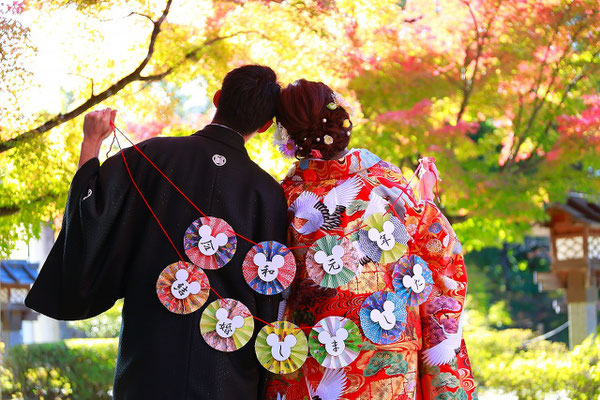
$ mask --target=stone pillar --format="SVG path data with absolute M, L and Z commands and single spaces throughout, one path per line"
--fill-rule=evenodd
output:
M 569 345 L 570 349 L 577 345 L 582 343 L 585 338 L 596 331 L 597 323 L 598 325 L 597 317 L 596 302 L 575 302 L 568 304 L 568 317 L 570 322 L 569 327 Z
M 598 289 L 594 280 L 588 278 L 585 272 L 579 271 L 570 271 L 568 275 L 567 295 L 569 326 L 569 345 L 570 349 L 577 345 L 581 344 L 586 337 L 596 332 L 598 321 L 597 315 Z

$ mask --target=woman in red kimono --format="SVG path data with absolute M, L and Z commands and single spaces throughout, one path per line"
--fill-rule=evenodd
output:
M 476 399 L 475 385 L 462 335 L 463 312 L 467 281 L 460 243 L 449 223 L 424 189 L 426 199 L 418 201 L 398 168 L 364 149 L 347 149 L 352 128 L 347 105 L 340 96 L 322 83 L 299 80 L 282 90 L 277 113 L 279 142 L 282 152 L 299 158 L 282 183 L 288 201 L 290 224 L 290 246 L 297 260 L 298 272 L 290 289 L 283 319 L 294 323 L 307 333 L 310 352 L 307 361 L 293 373 L 271 376 L 266 398 L 291 400 L 304 399 Z M 432 177 L 429 171 L 420 181 L 425 182 Z

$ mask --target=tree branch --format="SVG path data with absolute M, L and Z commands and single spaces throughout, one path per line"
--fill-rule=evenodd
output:
M 140 80 L 142 71 L 146 66 L 153 55 L 156 39 L 161 30 L 161 26 L 168 14 L 172 0 L 168 0 L 165 8 L 159 19 L 153 22 L 153 29 L 151 34 L 147 53 L 145 57 L 135 70 L 108 88 L 97 95 L 92 95 L 80 105 L 71 111 L 64 114 L 59 114 L 37 127 L 26 132 L 20 134 L 13 138 L 0 143 L 0 153 L 4 152 L 13 148 L 23 141 L 32 139 L 40 136 L 51 129 L 82 114 L 91 107 L 105 100 L 124 88 L 130 83 L 136 81 Z

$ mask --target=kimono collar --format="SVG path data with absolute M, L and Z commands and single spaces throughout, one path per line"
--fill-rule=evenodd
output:
M 334 160 L 312 159 L 304 159 L 299 161 L 294 164 L 288 173 L 287 179 L 310 181 L 314 181 L 332 179 L 340 179 L 367 169 L 380 162 L 381 159 L 369 151 L 364 149 L 351 149 L 343 158 Z
M 201 130 L 193 134 L 192 136 L 202 136 L 207 138 L 218 142 L 233 148 L 241 152 L 245 155 L 249 156 L 245 147 L 245 142 L 242 136 L 236 132 L 228 128 L 217 125 L 207 125 Z

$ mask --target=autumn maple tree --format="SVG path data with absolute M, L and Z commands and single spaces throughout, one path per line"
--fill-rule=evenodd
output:
M 542 219 L 544 203 L 561 200 L 571 190 L 598 193 L 599 118 L 600 19 L 597 0 L 467 0 L 386 2 L 361 0 L 281 2 L 277 1 L 118 1 L 54 0 L 17 2 L 0 13 L 2 29 L 0 77 L 9 96 L 0 101 L 0 213 L 1 251 L 5 255 L 18 238 L 26 240 L 44 223 L 59 218 L 76 165 L 82 115 L 90 109 L 108 106 L 120 109 L 118 124 L 138 141 L 156 135 L 188 135 L 208 121 L 209 99 L 227 70 L 249 62 L 273 66 L 283 84 L 301 77 L 325 82 L 346 96 L 358 110 L 352 144 L 367 148 L 406 169 L 408 179 L 421 156 L 435 156 L 443 181 L 439 184 L 442 206 L 468 247 L 496 243 L 519 238 L 533 222 Z M 59 65 L 65 73 L 49 80 L 60 82 L 60 93 L 37 109 L 28 108 L 33 82 L 42 89 L 54 81 L 36 82 L 27 65 L 36 57 L 51 68 Z M 266 133 L 249 144 L 251 155 L 279 179 L 289 166 L 271 147 Z M 47 56 L 34 37 L 42 28 L 47 35 L 59 35 L 66 25 L 70 30 L 60 51 Z M 184 88 L 192 87 L 205 98 L 191 112 Z M 123 33 L 117 40 L 110 33 L 117 30 Z

